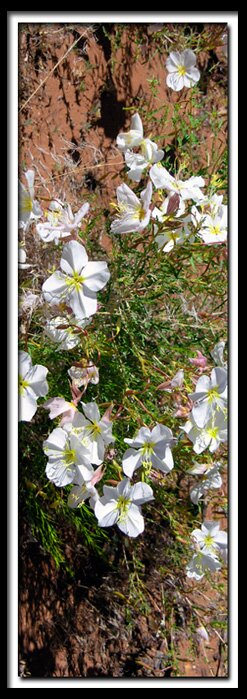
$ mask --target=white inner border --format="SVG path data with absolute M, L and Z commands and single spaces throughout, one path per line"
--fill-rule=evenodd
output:
M 9 438 L 8 489 L 8 550 L 9 554 L 8 567 L 8 688 L 59 687 L 63 688 L 94 687 L 147 687 L 162 688 L 203 687 L 238 688 L 238 661 L 237 638 L 238 630 L 237 619 L 238 615 L 237 576 L 238 560 L 237 543 L 238 533 L 237 514 L 238 492 L 237 464 L 238 450 L 237 440 L 238 422 L 238 367 L 237 363 L 238 307 L 237 272 L 238 268 L 237 222 L 238 202 L 237 178 L 238 165 L 238 12 L 232 12 L 116 12 L 30 12 L 7 12 L 8 20 L 8 122 L 9 126 L 8 141 L 8 295 L 9 302 L 8 313 L 9 322 L 8 349 L 9 367 L 8 434 Z M 230 402 L 231 406 L 230 411 L 230 463 L 232 471 L 230 475 L 230 587 L 229 595 L 230 607 L 230 679 L 185 679 L 99 679 L 22 679 L 18 677 L 18 474 L 18 406 L 17 402 L 18 368 L 18 278 L 17 274 L 18 248 L 18 52 L 18 24 L 22 22 L 54 23 L 59 22 L 97 23 L 109 21 L 119 23 L 160 23 L 189 22 L 228 23 L 230 34 L 229 76 L 230 156 L 229 181 L 230 255 Z

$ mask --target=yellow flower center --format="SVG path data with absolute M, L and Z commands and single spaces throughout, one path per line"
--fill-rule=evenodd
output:
M 29 385 L 29 383 L 25 380 L 24 380 L 22 376 L 19 376 L 18 381 L 19 387 L 18 385 L 19 390 L 19 394 L 22 395 L 24 394 L 25 390 Z
M 221 232 L 220 226 L 218 225 L 212 226 L 214 225 L 210 225 L 209 228 L 210 234 L 215 235 L 219 235 Z
M 86 427 L 90 432 L 93 437 L 95 437 L 102 432 L 101 428 L 97 422 L 95 421 L 94 420 L 91 424 Z
M 207 431 L 208 434 L 212 439 L 217 438 L 218 434 L 218 428 L 216 427 L 212 428 L 209 428 Z
M 213 403 L 216 398 L 219 397 L 218 386 L 213 387 L 215 388 L 209 389 L 209 391 L 207 393 L 208 397 L 208 401 L 209 403 Z
M 181 75 L 181 77 L 185 75 L 186 73 L 186 69 L 184 65 L 180 65 L 180 67 L 179 65 L 177 71 L 179 75 L 180 77 Z
M 204 541 L 204 545 L 208 546 L 212 546 L 214 544 L 214 540 L 212 536 L 209 534 L 205 537 Z
M 66 278 L 66 282 L 67 286 L 73 288 L 77 291 L 79 291 L 85 279 L 84 277 L 80 275 L 76 272 L 73 272 L 73 275 Z
M 66 448 L 63 453 L 63 459 L 68 467 L 75 463 L 76 454 L 75 450 Z
M 142 448 L 141 446 L 141 452 L 143 455 L 150 456 L 154 453 L 154 449 L 153 448 L 155 444 L 155 442 L 148 442 L 144 444 Z
M 120 496 L 117 502 L 117 508 L 119 511 L 119 519 L 122 518 L 124 518 L 128 510 L 129 504 L 131 501 L 123 496 Z
M 25 195 L 24 195 L 21 206 L 22 211 L 25 212 L 31 212 L 33 207 L 33 205 L 31 197 L 27 194 Z

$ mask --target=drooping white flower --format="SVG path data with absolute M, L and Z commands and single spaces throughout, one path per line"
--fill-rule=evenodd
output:
M 205 375 L 200 376 L 197 382 L 195 392 L 189 395 L 189 397 L 195 404 L 192 409 L 192 415 L 195 422 L 199 427 L 203 427 L 213 415 L 216 411 L 221 411 L 226 412 L 227 402 L 227 373 L 225 369 L 221 367 L 217 367 L 211 371 L 211 378 Z
M 55 397 L 51 398 L 43 404 L 43 407 L 49 411 L 49 415 L 50 419 L 54 419 L 62 414 L 63 416 L 60 422 L 60 426 L 63 427 L 64 424 L 68 422 L 70 423 L 73 421 L 74 415 L 77 409 L 74 403 L 67 401 L 62 397 Z
M 219 341 L 212 350 L 211 355 L 215 362 L 217 366 L 222 367 L 223 367 L 225 370 L 227 366 L 227 362 L 225 362 L 223 357 L 224 355 L 225 341 Z
M 41 296 L 37 294 L 33 294 L 29 289 L 22 289 L 22 292 L 19 298 L 18 311 L 18 315 L 26 314 L 30 316 L 32 315 L 32 313 L 37 306 L 41 303 Z
M 215 555 L 210 555 L 206 554 L 202 551 L 199 551 L 193 555 L 192 558 L 186 567 L 187 577 L 194 579 L 198 581 L 202 579 L 205 573 L 209 571 L 214 572 L 220 569 L 221 565 L 218 559 Z
M 123 455 L 123 470 L 125 474 L 131 478 L 136 469 L 142 466 L 145 470 L 157 469 L 167 474 L 174 466 L 173 458 L 170 446 L 174 443 L 172 431 L 162 424 L 156 424 L 152 430 L 146 427 L 141 428 L 133 439 L 124 438 L 124 441 L 131 446 Z
M 68 369 L 68 373 L 73 382 L 73 384 L 79 388 L 83 386 L 87 386 L 89 382 L 95 385 L 99 383 L 99 372 L 98 368 L 94 365 L 92 361 L 88 361 L 85 367 L 79 367 L 73 366 Z
M 131 180 L 136 182 L 140 182 L 143 173 L 149 166 L 162 160 L 164 156 L 164 151 L 158 148 L 156 143 L 147 138 L 142 140 L 139 146 L 141 151 L 139 154 L 129 150 L 126 150 L 125 155 L 125 162 L 129 170 L 127 174 Z
M 185 207 L 184 201 L 179 196 L 179 206 L 178 208 L 172 217 L 167 211 L 169 211 L 169 204 L 173 193 L 165 199 L 160 208 L 154 207 L 152 214 L 152 218 L 159 221 L 159 223 L 164 225 L 164 229 L 159 227 L 155 223 L 154 228 L 155 243 L 156 242 L 159 249 L 163 249 L 164 252 L 170 252 L 173 248 L 175 244 L 182 244 L 189 236 L 192 243 L 194 238 L 188 225 L 190 222 L 190 216 L 188 216 L 179 222 L 175 221 L 184 213 Z M 171 222 L 174 217 L 175 224 L 173 229 L 171 227 Z M 169 221 L 169 225 L 165 225 L 167 221 Z
M 48 369 L 41 365 L 37 365 L 33 366 L 30 355 L 26 352 L 20 350 L 19 355 L 19 421 L 30 421 L 34 415 L 37 409 L 37 398 L 45 396 L 48 392 L 48 384 L 46 380 Z
M 150 205 L 152 194 L 152 183 L 149 181 L 146 188 L 140 193 L 140 200 L 133 191 L 124 183 L 117 188 L 117 195 L 118 205 L 116 206 L 117 212 L 117 218 L 111 223 L 111 231 L 114 233 L 128 233 L 142 231 L 149 223 L 151 214 Z
M 74 508 L 79 507 L 86 499 L 90 498 L 90 503 L 92 506 L 92 500 L 95 501 L 98 499 L 98 495 L 97 491 L 95 487 L 96 483 L 102 479 L 103 475 L 103 467 L 99 466 L 95 471 L 90 463 L 88 466 L 82 465 L 77 466 L 75 475 L 73 481 L 76 485 L 72 488 L 68 497 L 68 503 L 69 507 Z
M 143 128 L 142 121 L 138 113 L 135 113 L 131 119 L 130 131 L 126 132 L 120 132 L 117 137 L 117 145 L 120 150 L 124 152 L 128 149 L 135 147 L 140 145 L 140 144 L 143 139 Z
M 62 301 L 72 308 L 76 318 L 83 319 L 92 316 L 97 310 L 97 291 L 101 290 L 106 284 L 110 277 L 110 273 L 106 262 L 100 262 L 88 261 L 88 257 L 84 246 L 76 241 L 71 241 L 64 246 L 60 263 L 61 269 L 52 274 L 44 283 L 42 289 L 46 300 L 52 304 L 57 304 Z
M 193 469 L 190 470 L 190 473 L 202 475 L 202 479 L 195 485 L 193 487 L 190 492 L 190 498 L 192 502 L 197 506 L 199 501 L 208 490 L 220 488 L 222 484 L 222 478 L 219 471 L 221 464 L 216 462 L 213 466 L 209 466 L 209 468 L 207 464 L 196 464 Z
M 76 435 L 69 433 L 61 427 L 53 429 L 47 440 L 43 443 L 44 452 L 48 458 L 46 469 L 47 478 L 51 481 L 58 487 L 63 487 L 73 482 L 76 472 L 76 466 L 80 464 L 89 467 L 90 463 L 89 456 L 89 452 L 86 446 L 82 444 Z
M 169 87 L 175 91 L 179 91 L 184 87 L 190 88 L 198 82 L 200 78 L 200 72 L 196 66 L 196 56 L 191 49 L 186 49 L 182 52 L 172 51 L 169 56 L 166 63 L 166 67 L 169 73 L 166 78 L 166 82 Z
M 42 214 L 42 210 L 38 202 L 34 198 L 34 170 L 29 170 L 24 173 L 27 181 L 28 189 L 19 180 L 19 227 L 26 228 L 30 221 L 30 220 L 39 218 Z
M 203 428 L 198 427 L 192 415 L 190 418 L 181 429 L 185 431 L 188 437 L 193 443 L 193 449 L 198 454 L 202 453 L 207 447 L 212 454 L 217 449 L 221 442 L 227 441 L 227 423 L 223 412 L 217 412 L 212 420 L 209 420 Z
M 66 429 L 77 435 L 78 439 L 87 445 L 90 456 L 89 460 L 93 464 L 98 465 L 103 462 L 105 450 L 105 446 L 115 441 L 115 439 L 112 434 L 112 422 L 104 419 L 104 416 L 101 418 L 98 406 L 94 401 L 87 403 L 81 402 L 83 409 L 84 415 L 78 411 L 77 411 L 71 424 L 66 425 Z
M 104 495 L 96 501 L 94 511 L 97 518 L 99 526 L 106 527 L 116 524 L 123 533 L 134 538 L 143 532 L 144 528 L 144 521 L 140 506 L 146 502 L 153 500 L 153 492 L 150 486 L 143 482 L 139 482 L 132 486 L 128 478 L 124 478 L 116 487 L 111 487 L 104 485 L 103 490 Z
M 227 547 L 227 532 L 220 530 L 220 526 L 219 522 L 213 521 L 208 521 L 203 522 L 200 529 L 196 529 L 192 531 L 191 536 L 196 545 L 204 554 L 209 555 L 217 555 L 219 550 L 223 549 Z
M 204 179 L 200 176 L 193 176 L 184 181 L 174 177 L 159 163 L 153 165 L 150 170 L 150 177 L 154 185 L 158 189 L 164 189 L 168 192 L 178 193 L 182 200 L 185 201 L 190 199 L 196 202 L 202 200 L 204 196 L 200 188 L 205 185 Z
M 92 319 L 75 319 L 73 316 L 67 315 L 65 316 L 57 316 L 47 321 L 44 330 L 45 333 L 49 339 L 58 344 L 57 350 L 70 350 L 77 346 L 81 341 L 81 332 L 88 326 Z
M 84 203 L 75 216 L 73 215 L 70 204 L 63 205 L 59 200 L 51 202 L 49 208 L 45 213 L 47 220 L 43 223 L 38 223 L 36 227 L 37 232 L 44 242 L 48 242 L 53 241 L 57 242 L 61 239 L 70 236 L 72 232 L 78 229 L 82 220 L 88 212 L 89 208 L 89 203 Z

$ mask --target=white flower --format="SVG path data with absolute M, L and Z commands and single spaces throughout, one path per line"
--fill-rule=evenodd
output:
M 103 486 L 103 491 L 104 495 L 95 502 L 94 511 L 97 518 L 99 526 L 106 527 L 116 524 L 122 532 L 131 537 L 135 537 L 144 531 L 144 520 L 141 511 L 140 505 L 153 499 L 153 492 L 150 486 L 143 482 L 139 482 L 132 486 L 128 478 L 124 478 L 116 487 Z
M 197 635 L 204 640 L 208 642 L 209 640 L 209 636 L 204 626 L 202 625 L 198 627 L 197 626 L 196 633 Z
M 152 218 L 158 220 L 160 224 L 164 224 L 164 229 L 158 227 L 155 223 L 154 228 L 155 243 L 156 242 L 159 249 L 163 249 L 164 252 L 170 252 L 173 248 L 175 244 L 182 244 L 189 235 L 192 242 L 192 237 L 191 232 L 187 224 L 190 223 L 190 216 L 187 216 L 183 221 L 176 222 L 176 219 L 184 213 L 185 207 L 184 201 L 179 197 L 179 207 L 173 216 L 168 213 L 170 200 L 174 195 L 172 194 L 165 199 L 160 208 L 154 207 L 152 214 Z M 174 228 L 170 227 L 172 219 L 175 217 Z M 168 226 L 165 225 L 168 220 Z
M 31 267 L 31 265 L 26 263 L 26 252 L 24 248 L 19 245 L 18 252 L 18 265 L 19 269 L 27 269 Z
M 220 412 L 215 414 L 214 418 L 207 423 L 203 429 L 197 426 L 192 416 L 181 429 L 184 430 L 189 438 L 193 443 L 194 451 L 198 454 L 202 453 L 207 447 L 212 454 L 219 446 L 221 442 L 227 441 L 227 426 L 225 417 L 223 413 Z
M 37 365 L 33 366 L 31 358 L 27 352 L 21 351 L 19 353 L 19 421 L 30 421 L 34 415 L 37 409 L 37 398 L 45 396 L 48 392 L 48 384 L 46 380 L 48 369 L 41 365 Z
M 75 434 L 70 434 L 59 426 L 52 431 L 47 440 L 44 441 L 43 446 L 45 454 L 48 456 L 48 462 L 46 468 L 46 472 L 47 478 L 51 481 L 58 487 L 63 487 L 72 482 L 76 473 L 76 464 L 84 465 L 88 467 L 90 465 L 88 448 L 79 441 Z
M 192 502 L 196 505 L 198 505 L 198 502 L 209 489 L 216 489 L 221 487 L 222 483 L 222 479 L 219 470 L 221 463 L 217 463 L 212 466 L 208 466 L 204 464 L 196 464 L 195 468 L 191 469 L 190 473 L 203 475 L 202 480 L 198 484 L 193 486 L 192 490 L 190 492 L 190 497 Z
M 166 67 L 169 73 L 166 78 L 166 82 L 169 87 L 175 91 L 179 91 L 184 87 L 190 88 L 197 83 L 200 78 L 200 72 L 196 66 L 196 57 L 194 53 L 191 49 L 186 49 L 182 52 L 172 51 L 169 56 L 166 63 Z
M 73 382 L 74 385 L 79 388 L 82 386 L 87 386 L 89 382 L 95 385 L 99 383 L 99 372 L 98 368 L 94 365 L 92 361 L 89 361 L 85 367 L 79 367 L 73 366 L 68 369 L 68 373 Z
M 19 299 L 19 316 L 23 313 L 30 315 L 32 315 L 33 310 L 39 305 L 41 301 L 41 297 L 37 294 L 33 294 L 29 289 L 22 289 L 22 291 L 21 295 Z
M 93 464 L 97 465 L 101 464 L 104 458 L 105 446 L 115 441 L 115 439 L 112 434 L 112 422 L 104 420 L 101 416 L 97 404 L 94 402 L 85 403 L 81 402 L 83 408 L 84 416 L 79 412 L 76 413 L 71 424 L 66 425 L 66 429 L 77 435 L 80 441 L 87 445 L 87 448 L 90 455 L 89 461 Z
M 128 233 L 141 231 L 148 225 L 151 214 L 150 205 L 152 194 L 152 183 L 149 181 L 146 188 L 140 193 L 140 200 L 133 191 L 125 184 L 120 185 L 117 189 L 117 195 L 118 205 L 116 206 L 117 212 L 117 218 L 111 223 L 111 231 L 114 233 Z
M 26 228 L 29 223 L 31 219 L 37 219 L 42 215 L 42 211 L 40 206 L 36 200 L 34 200 L 34 171 L 30 170 L 24 173 L 28 185 L 28 189 L 19 181 L 19 227 Z
M 200 176 L 192 176 L 187 180 L 183 181 L 177 178 L 175 178 L 159 163 L 153 165 L 150 170 L 150 177 L 154 185 L 158 189 L 165 189 L 166 191 L 179 194 L 183 201 L 191 199 L 196 202 L 200 201 L 205 197 L 201 191 L 200 187 L 204 187 L 205 183 L 204 179 Z
M 141 119 L 137 112 L 131 117 L 131 124 L 130 131 L 126 132 L 120 132 L 117 137 L 117 145 L 120 150 L 124 152 L 128 149 L 139 145 L 143 139 L 143 127 Z
M 199 551 L 193 555 L 191 560 L 186 567 L 187 577 L 192 578 L 198 581 L 202 579 L 206 571 L 214 572 L 220 569 L 221 567 L 220 563 L 216 556 L 211 554 L 211 555 L 206 554 L 201 551 Z
M 217 555 L 218 551 L 222 549 L 227 548 L 227 532 L 220 530 L 220 523 L 213 521 L 204 521 L 200 529 L 196 529 L 192 531 L 191 536 L 193 540 L 203 553 L 207 555 Z
M 124 441 L 132 447 L 127 449 L 123 456 L 123 471 L 127 476 L 132 477 L 135 470 L 141 466 L 149 472 L 152 468 L 160 470 L 164 473 L 168 473 L 174 466 L 173 458 L 170 446 L 173 442 L 172 431 L 162 424 L 156 424 L 152 430 L 146 427 L 142 427 L 133 439 L 124 438 Z
M 211 371 L 211 378 L 205 375 L 203 375 L 198 379 L 195 392 L 189 394 L 189 398 L 195 403 L 192 410 L 192 415 L 195 422 L 198 427 L 203 427 L 213 415 L 216 411 L 226 411 L 227 401 L 227 373 L 225 369 L 221 367 L 217 367 Z
M 47 220 L 45 223 L 38 223 L 36 227 L 37 232 L 44 242 L 57 241 L 60 239 L 71 235 L 73 231 L 79 228 L 81 221 L 88 212 L 89 208 L 89 203 L 84 203 L 75 216 L 73 215 L 70 204 L 64 205 L 58 200 L 56 201 L 52 201 L 48 209 L 45 213 Z
M 127 166 L 129 167 L 128 176 L 132 181 L 139 182 L 141 179 L 143 171 L 148 167 L 154 163 L 161 161 L 164 156 L 164 151 L 158 148 L 156 143 L 147 138 L 141 142 L 140 147 L 141 153 L 135 153 L 129 150 L 125 151 L 125 161 Z
M 81 333 L 84 329 L 91 321 L 91 319 L 86 319 L 80 320 L 68 315 L 66 316 L 58 316 L 47 321 L 44 331 L 48 338 L 58 344 L 57 351 L 62 350 L 69 350 L 77 346 L 81 341 Z
M 225 341 L 219 341 L 212 350 L 211 355 L 215 362 L 217 366 L 222 367 L 226 369 L 227 365 L 227 361 L 226 363 L 223 358 L 225 345 Z
M 213 244 L 222 243 L 227 240 L 227 206 L 222 206 L 220 213 L 213 216 L 209 215 L 202 216 L 202 221 L 200 229 L 198 232 L 199 237 L 203 240 L 205 244 Z
M 103 469 L 100 465 L 95 471 L 91 464 L 87 465 L 77 465 L 76 471 L 73 482 L 77 484 L 72 488 L 68 497 L 68 503 L 69 507 L 74 508 L 79 507 L 86 499 L 90 498 L 90 504 L 93 505 L 98 498 L 98 494 L 96 489 L 95 484 L 100 481 L 103 475 Z
M 45 299 L 52 304 L 57 304 L 62 301 L 71 307 L 76 317 L 82 319 L 92 316 L 97 310 L 97 298 L 96 293 L 105 286 L 110 277 L 110 273 L 105 262 L 89 262 L 85 247 L 76 241 L 71 241 L 64 246 L 60 264 L 62 272 L 58 270 L 45 281 L 42 288 Z

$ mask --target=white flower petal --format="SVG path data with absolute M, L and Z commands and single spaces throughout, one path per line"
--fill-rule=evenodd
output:
M 117 522 L 119 529 L 125 534 L 131 537 L 135 538 L 144 531 L 144 519 L 139 509 L 136 505 L 132 504 L 130 505 L 125 516 L 120 518 Z
M 131 489 L 131 499 L 136 505 L 140 505 L 144 503 L 154 499 L 153 495 L 153 491 L 152 489 L 147 483 L 143 482 L 139 482 L 135 484 L 134 484 Z
M 95 292 L 99 291 L 105 286 L 108 281 L 110 277 L 110 273 L 107 266 L 107 263 L 103 261 L 101 262 L 94 262 L 92 261 L 87 263 L 83 270 L 83 287 Z
M 98 500 L 95 504 L 94 512 L 96 517 L 97 517 L 99 526 L 104 527 L 112 526 L 117 522 L 119 515 L 119 511 L 117 507 L 117 503 L 115 501 L 109 502 L 104 505 Z
M 18 417 L 19 421 L 30 421 L 36 412 L 37 408 L 37 401 L 33 391 L 28 388 L 26 388 L 23 393 L 23 394 L 19 396 L 19 413 Z
M 132 448 L 128 449 L 127 449 L 123 456 L 122 463 L 123 468 L 123 472 L 129 477 L 132 478 L 134 471 L 141 466 L 142 460 L 142 456 L 139 451 L 138 451 Z
M 84 267 L 88 262 L 88 257 L 85 249 L 83 245 L 78 242 L 73 240 L 66 244 L 63 249 L 60 265 L 62 270 L 67 274 L 72 275 L 74 271 L 80 275 Z

